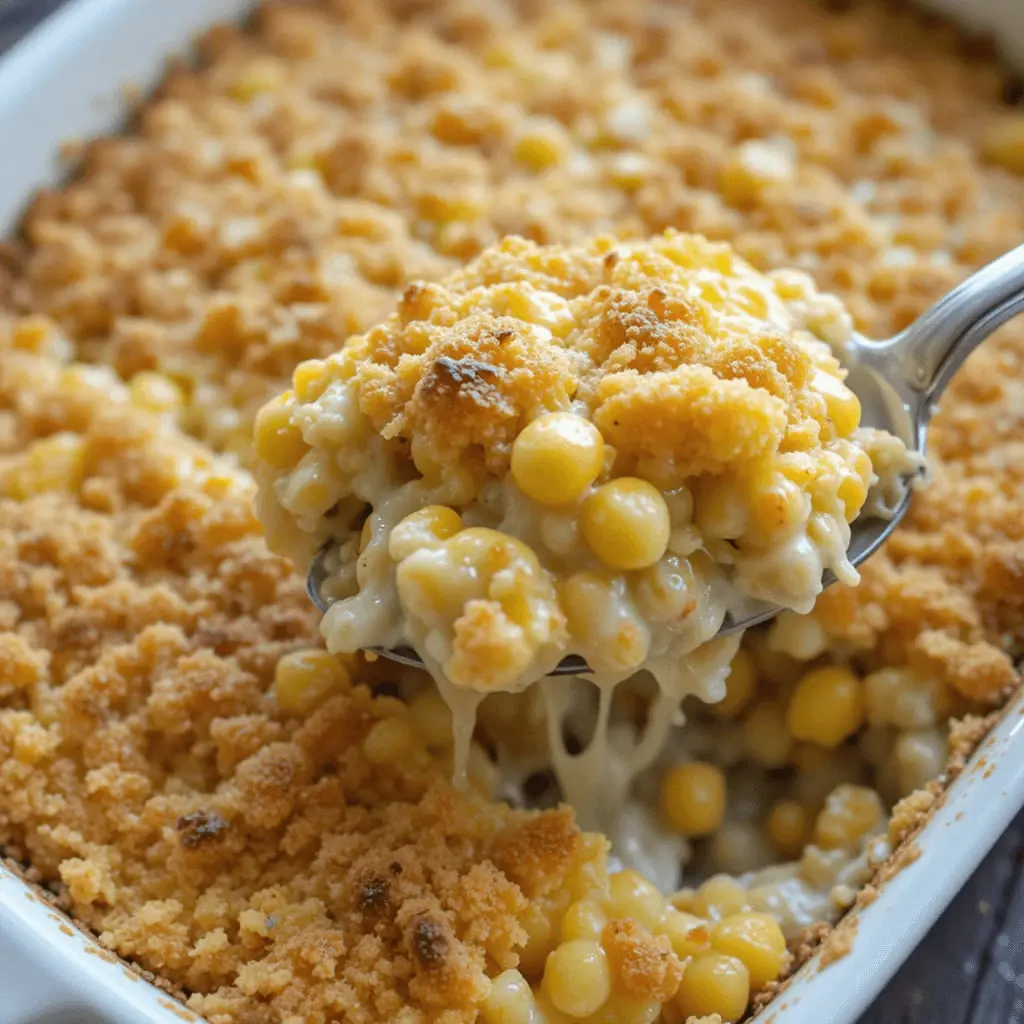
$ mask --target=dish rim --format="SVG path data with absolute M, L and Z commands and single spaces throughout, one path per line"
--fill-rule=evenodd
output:
M 218 21 L 236 20 L 255 9 L 255 0 L 177 0 L 173 3 L 153 3 L 149 0 L 68 0 L 0 57 L 0 137 L 16 145 L 5 146 L 5 187 L 0 193 L 0 239 L 15 231 L 26 201 L 40 188 L 56 183 L 67 167 L 56 155 L 68 138 L 107 135 L 121 124 L 128 109 L 126 82 L 147 92 L 161 79 L 167 58 L 187 47 L 194 34 Z M 1024 803 L 1024 694 L 1022 690 L 1010 700 L 916 839 L 923 854 L 882 885 L 877 900 L 844 919 L 857 921 L 857 935 L 849 952 L 822 971 L 820 950 L 788 981 L 782 994 L 749 1020 L 755 1024 L 853 1024 L 924 936 Z M 19 1005 L 17 989 L 7 1007 L 17 1013 L 92 1011 L 111 1024 L 136 1024 L 140 1021 L 202 1021 L 193 1011 L 138 976 L 75 926 L 69 936 L 68 921 L 0 862 L 0 948 L 16 949 L 38 973 L 43 1003 L 32 993 Z M 972 0 L 929 0 L 930 5 L 1006 33 L 1007 51 L 1024 61 L 1024 5 L 1017 9 L 1013 0 L 987 0 L 980 12 Z M 98 63 L 89 57 L 103 46 L 106 59 Z M 935 876 L 921 886 L 922 871 Z M 67 90 L 67 81 L 79 82 L 79 88 Z

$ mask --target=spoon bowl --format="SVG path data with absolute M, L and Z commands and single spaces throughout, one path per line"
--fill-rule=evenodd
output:
M 1024 310 L 1024 244 L 1007 253 L 967 278 L 898 335 L 878 342 L 855 334 L 845 347 L 843 363 L 848 372 L 846 382 L 861 402 L 861 425 L 886 431 L 900 439 L 910 453 L 924 456 L 929 422 L 940 395 L 969 354 L 999 327 Z M 847 559 L 857 567 L 882 545 L 904 517 L 911 503 L 913 490 L 908 480 L 897 504 L 882 516 L 862 516 L 853 522 Z M 782 610 L 779 606 L 751 599 L 727 614 L 718 635 L 728 635 L 768 621 Z M 307 578 L 307 592 L 318 609 L 325 612 L 331 603 L 321 592 L 328 574 L 327 557 L 331 549 L 330 541 L 315 556 Z M 369 649 L 375 653 L 405 665 L 424 668 L 422 660 L 410 646 Z M 551 675 L 581 674 L 591 671 L 583 658 L 574 655 L 561 660 Z M 827 571 L 822 580 L 823 588 L 835 583 L 836 577 Z

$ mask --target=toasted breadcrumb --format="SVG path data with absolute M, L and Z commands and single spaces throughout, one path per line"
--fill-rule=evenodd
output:
M 246 474 L 183 457 L 193 446 L 170 426 L 103 395 L 61 385 L 47 356 L 0 351 L 0 371 L 33 362 L 37 381 L 58 380 L 27 395 L 0 375 L 0 412 L 10 432 L 0 455 L 0 573 L 4 592 L 0 728 L 0 844 L 60 888 L 69 909 L 111 948 L 191 992 L 191 1005 L 212 1022 L 301 1019 L 473 1022 L 490 973 L 514 965 L 525 937 L 519 919 L 528 902 L 555 893 L 598 847 L 586 846 L 568 811 L 523 813 L 450 788 L 443 767 L 425 754 L 392 765 L 368 761 L 361 744 L 376 722 L 407 714 L 404 706 L 357 683 L 334 694 L 304 721 L 281 713 L 271 695 L 276 662 L 314 635 L 313 611 L 286 563 L 266 552 L 250 508 L 252 489 Z M 17 502 L 5 497 L 5 481 L 38 441 L 73 421 L 88 465 L 75 493 L 47 492 Z M 159 475 L 160 487 L 137 488 L 138 475 L 167 448 L 179 450 L 176 475 Z

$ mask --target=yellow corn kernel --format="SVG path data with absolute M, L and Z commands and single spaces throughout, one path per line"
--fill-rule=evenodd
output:
M 710 940 L 713 949 L 741 960 L 748 970 L 751 989 L 757 990 L 780 975 L 788 959 L 786 941 L 776 920 L 766 913 L 740 913 L 723 918 L 711 931 Z
M 629 870 L 622 870 L 611 875 L 609 881 L 609 894 L 606 908 L 609 918 L 626 918 L 634 920 L 650 930 L 654 930 L 661 920 L 666 908 L 664 897 L 655 886 L 636 872 Z
M 732 1024 L 740 1019 L 746 1011 L 750 994 L 750 982 L 749 973 L 743 962 L 736 957 L 714 952 L 698 954 L 687 964 L 676 998 L 678 1007 L 684 1018 L 718 1015 L 724 1024 Z
M 162 374 L 149 372 L 140 372 L 131 378 L 130 389 L 131 402 L 138 407 L 157 414 L 174 412 L 184 404 L 184 395 L 179 385 L 170 378 Z
M 370 764 L 400 766 L 415 745 L 415 736 L 410 723 L 403 717 L 389 717 L 376 722 L 363 740 L 363 752 Z
M 274 680 L 274 694 L 279 709 L 286 714 L 308 715 L 328 697 L 349 687 L 351 681 L 348 670 L 339 658 L 322 649 L 314 648 L 292 652 L 282 656 L 276 665 Z
M 662 1019 L 662 1004 L 658 1001 L 630 995 L 620 989 L 613 989 L 612 995 L 599 1011 L 586 1019 L 586 1024 L 654 1024 Z M 538 1024 L 557 1024 L 546 1019 Z
M 25 500 L 34 496 L 53 491 L 75 492 L 79 489 L 86 472 L 85 444 L 82 437 L 68 433 L 59 433 L 34 441 L 29 445 L 21 459 L 0 477 L 0 493 L 18 500 Z
M 588 897 L 596 898 L 596 894 L 606 892 L 608 887 L 607 856 L 607 841 L 604 836 L 594 833 L 583 833 L 579 858 L 569 871 L 563 884 L 564 889 L 576 900 Z
M 580 899 L 570 905 L 561 921 L 560 935 L 563 942 L 583 939 L 599 941 L 608 919 L 598 903 L 591 899 Z
M 611 993 L 611 973 L 606 954 L 599 942 L 581 939 L 562 943 L 547 957 L 542 984 L 545 993 L 557 1009 L 575 1018 L 586 1017 L 600 1009 Z
M 726 681 L 726 694 L 722 700 L 708 707 L 709 712 L 718 718 L 729 719 L 736 717 L 748 704 L 756 690 L 757 680 L 755 662 L 752 654 L 747 649 L 739 649 L 734 657 Z
M 884 808 L 877 792 L 868 787 L 842 783 L 829 795 L 815 823 L 814 842 L 823 849 L 837 849 L 856 850 L 864 837 L 879 830 L 885 818 Z
M 800 854 L 810 839 L 811 831 L 811 824 L 808 813 L 802 805 L 794 801 L 781 801 L 773 805 L 766 822 L 766 831 L 769 839 L 780 853 L 786 858 L 795 858 Z
M 760 830 L 753 823 L 742 821 L 723 821 L 711 838 L 709 849 L 712 861 L 718 869 L 736 875 L 764 867 L 774 860 L 774 852 Z
M 569 632 L 578 647 L 586 650 L 591 666 L 600 669 L 622 670 L 638 668 L 648 656 L 651 638 L 649 629 L 625 597 L 623 588 L 617 587 L 614 578 L 600 573 L 584 571 L 569 577 L 561 587 L 560 596 Z
M 749 527 L 749 507 L 742 484 L 733 477 L 719 476 L 701 481 L 695 492 L 694 523 L 705 539 L 716 540 L 733 540 L 742 536 Z
M 534 978 L 540 975 L 544 967 L 548 956 L 558 943 L 558 931 L 555 923 L 564 911 L 559 907 L 540 902 L 531 902 L 519 921 L 526 934 L 528 940 L 520 952 L 519 969 L 528 977 Z
M 317 401 L 322 395 L 331 381 L 330 364 L 322 360 L 311 359 L 298 364 L 293 373 L 293 389 L 300 402 L 308 403 Z
M 786 722 L 791 735 L 799 740 L 810 741 L 829 748 L 835 747 L 858 730 L 864 721 L 864 700 L 862 682 L 850 670 L 840 666 L 827 666 L 809 672 L 799 681 L 787 707 Z
M 483 1024 L 534 1024 L 535 1019 L 534 1010 L 535 1003 L 532 991 L 528 982 L 517 969 L 509 969 L 493 979 L 489 993 L 479 1006 Z
M 656 563 L 666 552 L 670 533 L 670 518 L 665 499 L 653 485 L 640 479 L 623 477 L 602 485 L 587 500 L 582 510 L 581 527 L 587 543 L 600 560 L 610 567 L 621 570 L 641 569 Z
M 543 505 L 553 507 L 568 505 L 578 499 L 600 474 L 604 459 L 604 441 L 599 429 L 590 421 L 568 412 L 554 412 L 539 417 L 527 425 L 516 438 L 512 448 L 511 471 L 514 481 L 524 494 Z
M 516 141 L 513 153 L 515 159 L 534 172 L 541 172 L 561 163 L 567 158 L 569 150 L 569 142 L 565 132 L 557 123 L 539 123 L 529 127 Z
M 702 762 L 693 762 L 676 766 L 666 774 L 661 785 L 660 803 L 663 814 L 674 829 L 682 835 L 692 837 L 707 835 L 714 831 L 722 821 L 726 807 L 726 783 L 724 773 L 716 766 Z
M 762 487 L 755 487 L 750 496 L 748 520 L 748 531 L 757 543 L 766 543 L 775 538 L 790 534 L 805 522 L 810 514 L 810 500 L 801 488 L 781 474 L 776 474 Z
M 393 528 L 388 540 L 389 557 L 398 562 L 426 546 L 452 537 L 462 529 L 462 520 L 458 513 L 446 506 L 438 505 L 428 505 L 408 515 Z
M 708 949 L 709 945 L 709 922 L 695 915 L 673 908 L 667 910 L 657 929 L 657 934 L 663 934 L 668 938 L 674 952 L 682 961 Z
M 263 406 L 256 418 L 254 428 L 255 449 L 258 457 L 277 469 L 292 469 L 302 458 L 308 449 L 297 424 L 293 422 L 290 409 L 285 396 L 278 396 Z
M 982 148 L 986 159 L 1006 170 L 1019 175 L 1024 175 L 1024 116 L 1014 113 L 994 123 L 986 131 L 982 141 Z
M 702 918 L 717 920 L 729 915 L 748 909 L 748 896 L 746 890 L 737 882 L 727 875 L 719 874 L 709 878 L 685 898 L 672 898 L 677 908 L 697 915 Z
M 786 765 L 793 747 L 793 739 L 787 728 L 785 714 L 781 705 L 775 701 L 761 701 L 748 712 L 742 722 L 743 737 L 747 750 L 754 759 L 767 768 L 778 768 Z
M 860 401 L 851 389 L 835 376 L 820 369 L 816 369 L 811 378 L 810 387 L 824 398 L 828 417 L 833 423 L 837 436 L 843 438 L 848 437 L 856 430 L 860 423 L 861 411 Z
M 852 471 L 844 474 L 838 489 L 838 497 L 843 502 L 847 521 L 852 522 L 859 514 L 865 502 L 873 477 L 873 464 L 868 454 L 862 451 L 858 451 L 853 459 Z
M 453 742 L 451 711 L 448 706 L 438 693 L 432 690 L 424 690 L 413 697 L 408 704 L 413 727 L 426 746 L 435 749 L 444 750 L 451 746 Z
M 249 61 L 234 78 L 228 89 L 229 95 L 234 99 L 245 102 L 251 100 L 260 95 L 280 89 L 284 81 L 284 71 L 278 63 L 270 59 L 257 57 Z

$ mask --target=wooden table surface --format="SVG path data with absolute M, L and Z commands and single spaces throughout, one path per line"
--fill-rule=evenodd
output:
M 1024 812 L 1021 813 L 914 953 L 861 1019 L 860 1024 L 1024 1024 Z M 0 0 L 0 48 L 1 52 L 66 0 Z M 0 174 L 2 178 L 2 146 L 0 142 Z M 175 0 L 150 0 L 155 3 L 167 3 Z

